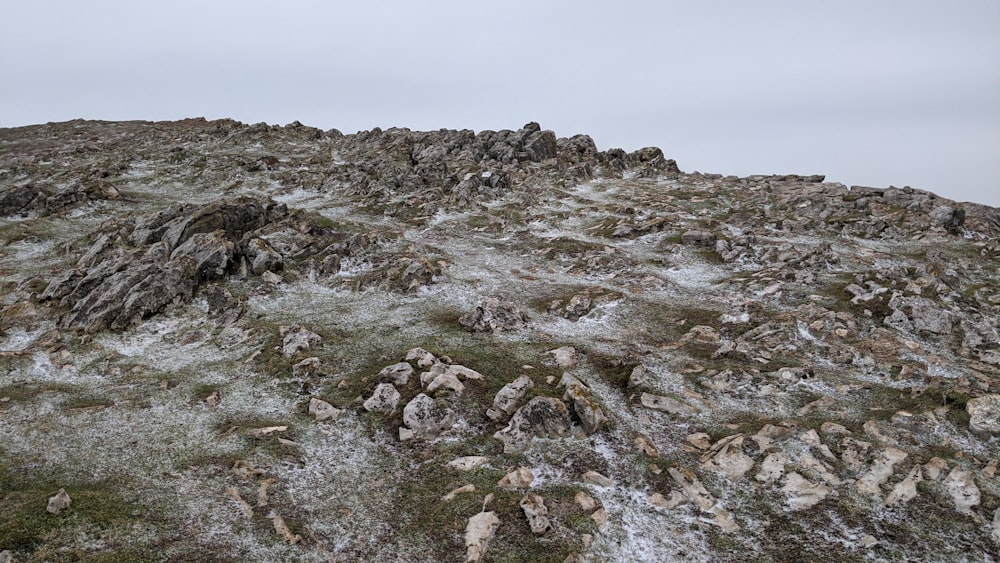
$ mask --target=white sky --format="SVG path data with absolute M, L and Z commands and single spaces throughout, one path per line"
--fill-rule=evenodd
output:
M 828 180 L 881 187 L 910 185 L 953 198 L 1000 206 L 1000 0 L 700 0 L 432 1 L 88 0 L 0 0 L 0 127 L 82 118 L 163 120 L 199 116 L 284 124 L 294 121 L 347 133 L 375 127 L 515 129 L 532 120 L 562 136 L 589 133 L 601 148 L 659 146 L 685 170 L 744 175 L 756 173 L 825 173 Z

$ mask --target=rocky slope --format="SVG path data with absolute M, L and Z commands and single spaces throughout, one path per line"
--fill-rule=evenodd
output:
M 683 172 L 658 149 L 599 151 L 589 137 L 560 138 L 534 124 L 503 132 L 375 130 L 349 135 L 293 124 L 282 127 L 196 119 L 170 123 L 76 121 L 0 131 L 0 561 L 251 560 L 543 561 L 996 560 L 1000 557 L 1000 283 L 1000 211 L 909 188 L 848 187 L 813 176 L 728 177 Z

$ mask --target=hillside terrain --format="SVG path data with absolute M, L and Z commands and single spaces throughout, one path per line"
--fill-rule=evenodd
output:
M 734 177 L 683 171 L 658 148 L 600 151 L 587 135 L 562 138 L 532 122 L 513 132 L 374 130 L 348 135 L 293 123 L 284 127 L 195 119 L 175 122 L 68 122 L 0 130 L 0 561 L 997 561 L 1000 548 L 1000 209 L 952 201 L 918 189 L 853 187 L 800 175 Z

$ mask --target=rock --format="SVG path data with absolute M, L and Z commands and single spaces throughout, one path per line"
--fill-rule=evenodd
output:
M 496 513 L 492 512 L 480 512 L 469 519 L 466 529 L 465 538 L 465 543 L 467 550 L 465 563 L 472 563 L 480 561 L 484 555 L 489 544 L 501 522 Z
M 932 209 L 927 215 L 937 223 L 950 231 L 956 232 L 965 222 L 966 215 L 964 209 L 957 209 L 948 205 L 941 205 Z
M 787 475 L 785 485 L 780 489 L 786 496 L 786 504 L 790 510 L 795 511 L 803 510 L 811 507 L 823 500 L 829 495 L 832 489 L 827 486 L 813 483 L 797 473 L 793 472 Z
M 712 445 L 711 438 L 708 434 L 701 432 L 697 433 L 691 434 L 684 439 L 689 443 L 699 450 L 708 450 Z
M 455 459 L 447 463 L 446 466 L 453 469 L 461 471 L 469 471 L 478 468 L 489 460 L 489 458 L 484 456 L 463 456 Z
M 418 367 L 429 367 L 435 364 L 437 360 L 434 355 L 422 348 L 413 348 L 407 352 L 405 359 L 407 362 L 416 360 Z
M 293 365 L 292 370 L 293 377 L 302 378 L 314 377 L 319 373 L 321 366 L 321 360 L 317 357 L 308 357 Z
M 700 461 L 703 468 L 727 475 L 731 479 L 736 480 L 742 478 L 754 465 L 753 459 L 741 451 L 744 437 L 741 433 L 718 440 L 701 458 Z
M 219 230 L 209 233 L 196 233 L 171 252 L 169 260 L 175 260 L 181 257 L 189 257 L 195 261 L 195 274 L 199 281 L 215 279 L 224 276 L 232 263 L 235 255 L 235 244 L 227 238 L 225 231 Z
M 327 402 L 314 397 L 310 399 L 308 410 L 309 415 L 314 416 L 317 421 L 323 421 L 327 420 L 336 421 L 342 413 L 343 411 L 334 407 L 334 406 Z
M 1000 394 L 992 394 L 970 399 L 966 404 L 966 409 L 969 416 L 969 428 L 974 432 L 986 435 L 1000 435 Z
M 244 244 L 244 252 L 249 262 L 249 266 L 252 273 L 256 275 L 261 275 L 268 271 L 273 272 L 280 271 L 283 267 L 283 257 L 265 240 L 258 237 L 252 237 Z
M 5 307 L 0 312 L 0 334 L 16 325 L 28 325 L 32 324 L 36 317 L 36 307 L 31 301 L 25 301 Z
M 905 479 L 896 484 L 885 500 L 885 506 L 889 507 L 899 504 L 905 504 L 917 496 L 917 485 L 922 479 L 920 468 L 919 466 L 912 469 Z
M 607 421 L 607 417 L 589 390 L 581 381 L 565 373 L 559 385 L 566 385 L 566 391 L 563 397 L 563 401 L 569 401 L 581 422 L 585 432 L 589 435 L 598 431 Z
M 595 304 L 589 295 L 583 293 L 572 296 L 567 304 L 563 307 L 559 307 L 560 302 L 556 301 L 550 311 L 555 313 L 562 317 L 575 322 L 587 314 L 594 308 Z
M 820 426 L 820 431 L 825 435 L 849 435 L 852 433 L 846 428 L 840 424 L 829 422 L 825 422 Z
M 674 399 L 667 397 L 650 394 L 643 392 L 640 397 L 640 402 L 644 407 L 672 414 L 685 414 L 697 412 L 697 409 L 694 408 Z
M 524 489 L 529 488 L 534 480 L 534 474 L 529 468 L 521 467 L 505 475 L 497 484 L 501 488 L 507 490 Z
M 284 356 L 289 357 L 303 351 L 309 350 L 311 343 L 320 341 L 321 337 L 298 324 L 294 324 L 290 326 L 282 326 L 279 330 L 280 334 L 283 338 L 282 343 L 282 352 Z
M 455 414 L 451 409 L 435 400 L 425 394 L 421 393 L 416 396 L 403 408 L 403 421 L 406 427 L 413 431 L 413 437 L 419 439 L 433 439 L 442 432 L 451 428 L 455 420 Z
M 459 395 L 461 394 L 464 389 L 464 385 L 453 372 L 447 371 L 435 377 L 427 386 L 427 392 L 433 392 L 439 389 L 447 390 Z
M 520 506 L 528 521 L 531 532 L 535 535 L 542 535 L 552 527 L 551 523 L 548 518 L 548 510 L 544 503 L 544 499 L 539 495 L 535 493 L 528 493 L 520 500 Z
M 60 488 L 56 494 L 49 498 L 46 510 L 52 514 L 59 514 L 64 510 L 70 507 L 71 503 L 71 499 L 64 489 Z
M 282 516 L 275 510 L 271 510 L 268 516 L 272 521 L 273 529 L 290 545 L 292 545 L 300 543 L 302 539 L 300 535 L 293 533 L 288 527 Z
M 933 481 L 937 481 L 947 467 L 947 462 L 943 459 L 939 457 L 933 457 L 925 464 L 922 467 L 926 479 Z
M 391 383 L 395 385 L 405 386 L 408 382 L 410 377 L 414 371 L 413 367 L 408 362 L 402 362 L 385 367 L 378 374 L 379 381 Z
M 476 490 L 474 484 L 468 484 L 457 488 L 451 491 L 442 497 L 441 502 L 449 502 L 453 500 L 460 494 L 473 492 Z
M 979 488 L 976 486 L 973 473 L 955 466 L 944 481 L 945 488 L 951 497 L 958 512 L 970 516 L 975 516 L 972 507 L 977 506 L 980 502 L 981 497 Z
M 431 369 L 420 374 L 421 385 L 427 385 L 442 376 L 446 376 L 446 380 L 454 380 L 469 379 L 481 380 L 485 377 L 481 373 L 461 365 L 447 365 L 438 363 L 431 366 Z M 443 384 L 445 380 L 438 384 Z
M 784 473 L 784 468 L 789 460 L 789 454 L 783 452 L 774 452 L 768 455 L 761 464 L 761 468 L 755 477 L 757 481 L 763 484 L 769 484 L 780 480 Z
M 681 239 L 682 244 L 689 245 L 693 245 L 709 247 L 714 247 L 717 239 L 716 235 L 705 231 L 695 230 L 691 230 L 683 233 L 682 232 Z
M 487 298 L 472 311 L 463 315 L 459 318 L 459 324 L 474 332 L 514 331 L 523 328 L 527 325 L 527 317 L 513 306 L 502 304 L 497 298 Z
M 697 325 L 689 329 L 686 334 L 681 337 L 680 343 L 685 346 L 697 349 L 710 350 L 716 350 L 721 340 L 721 336 L 717 330 L 711 327 L 703 325 Z
M 572 436 L 572 422 L 568 409 L 564 403 L 558 399 L 547 397 L 535 397 L 515 412 L 506 428 L 494 434 L 494 438 L 501 441 L 504 445 L 504 453 L 521 453 L 528 448 L 532 439 L 536 437 L 553 439 Z
M 15 563 L 12 553 L 8 550 L 0 551 L 0 563 Z
M 870 494 L 880 494 L 880 485 L 891 476 L 895 465 L 907 457 L 906 452 L 893 447 L 889 447 L 882 451 L 869 469 L 856 483 L 856 487 L 860 492 Z
M 269 270 L 261 274 L 261 280 L 267 284 L 275 287 L 281 283 L 282 279 L 279 275 Z
M 613 485 L 613 481 L 607 477 L 595 471 L 587 471 L 582 475 L 581 480 L 585 483 L 603 487 L 610 487 Z
M 994 542 L 1000 544 L 1000 508 L 997 508 L 994 512 L 994 516 L 992 522 L 992 526 L 991 536 Z
M 396 389 L 392 384 L 386 383 L 380 383 L 375 388 L 371 397 L 364 401 L 363 406 L 368 412 L 376 412 L 388 414 L 394 411 L 401 397 L 400 393 Z
M 552 357 L 558 367 L 565 369 L 567 369 L 575 365 L 576 360 L 575 359 L 576 352 L 575 348 L 567 346 L 568 347 L 562 347 L 548 351 L 546 354 Z
M 602 532 L 606 531 L 607 525 L 607 519 L 608 519 L 606 510 L 603 508 L 598 508 L 590 517 L 596 525 L 598 530 Z
M 574 501 L 583 511 L 588 512 L 597 509 L 599 505 L 598 501 L 586 493 L 579 490 L 574 497 Z
M 740 530 L 739 526 L 733 522 L 731 516 L 713 496 L 690 471 L 677 467 L 669 467 L 668 472 L 680 489 L 680 493 L 703 512 L 713 515 L 712 523 L 718 526 L 725 532 L 734 533 Z
M 493 407 L 487 411 L 487 415 L 493 420 L 498 420 L 504 416 L 513 413 L 516 408 L 530 388 L 534 386 L 533 380 L 529 377 L 525 375 L 521 375 L 514 381 L 507 384 L 498 391 L 494 398 Z

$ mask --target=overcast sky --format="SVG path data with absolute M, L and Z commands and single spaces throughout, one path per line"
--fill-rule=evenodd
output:
M 684 170 L 743 175 L 758 173 L 826 173 L 828 180 L 881 187 L 910 185 L 953 198 L 1000 206 L 1000 0 L 898 0 L 478 1 L 181 0 L 159 1 L 0 0 L 0 127 L 82 118 L 163 120 L 198 116 L 284 124 L 294 121 L 347 133 L 375 127 L 515 129 L 532 120 L 562 136 L 589 133 L 601 148 L 658 146 Z

